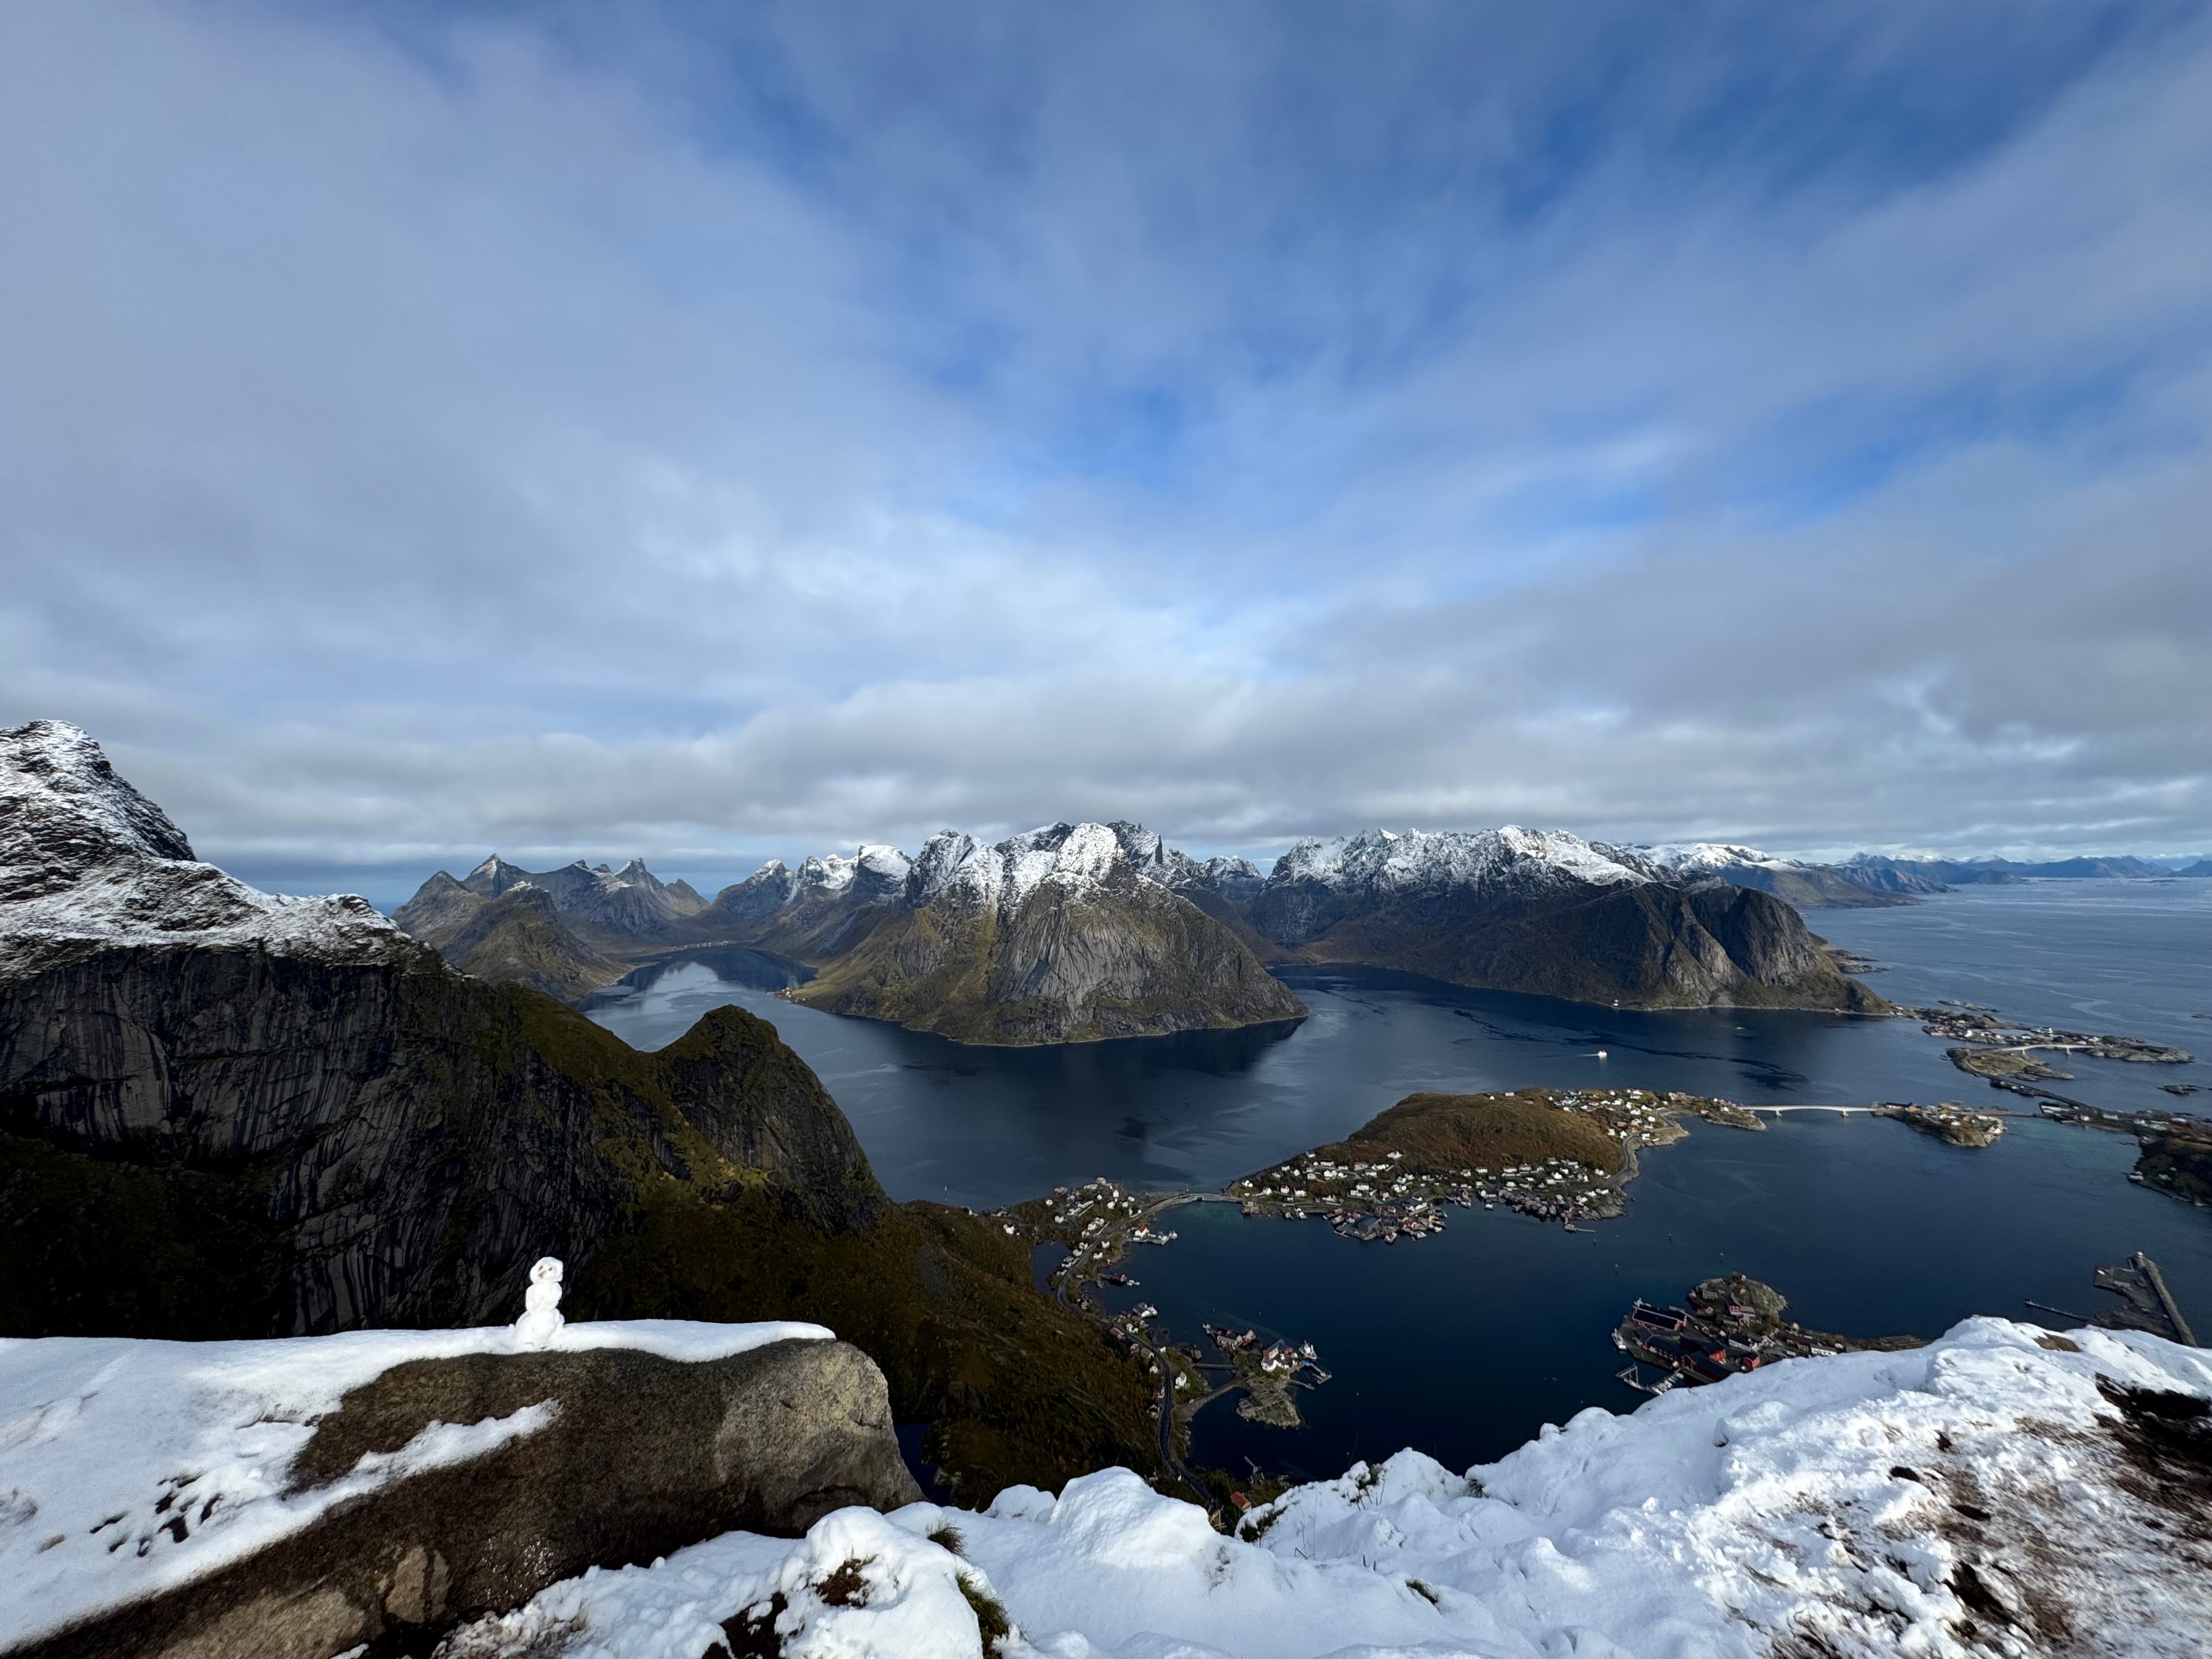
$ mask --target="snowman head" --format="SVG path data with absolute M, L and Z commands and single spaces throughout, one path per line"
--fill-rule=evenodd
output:
M 563 1264 L 559 1259 L 549 1256 L 538 1260 L 530 1271 L 530 1278 L 532 1283 L 559 1283 L 562 1278 Z

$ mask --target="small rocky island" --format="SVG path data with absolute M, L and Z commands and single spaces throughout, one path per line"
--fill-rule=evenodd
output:
M 1993 1009 L 1963 1002 L 1911 1010 L 1928 1035 L 1955 1042 L 1946 1055 L 1959 1070 L 1987 1081 L 1993 1087 L 2072 1105 L 2081 1104 L 2039 1085 L 2045 1082 L 2071 1080 L 2073 1076 L 2036 1057 L 2045 1053 L 2135 1063 L 2188 1064 L 2193 1057 L 2187 1051 L 2123 1036 L 2069 1032 L 2049 1027 L 2033 1028 L 2005 1020 Z
M 1679 1385 L 1707 1385 L 1784 1358 L 1831 1355 L 1853 1350 L 1896 1351 L 1925 1346 L 1922 1338 L 1902 1335 L 1863 1340 L 1805 1328 L 1784 1317 L 1790 1304 L 1775 1287 L 1739 1273 L 1704 1279 L 1687 1294 L 1688 1306 L 1655 1307 L 1638 1298 L 1613 1333 L 1614 1346 L 1631 1358 L 1618 1376 L 1624 1383 L 1647 1394 L 1662 1394 Z M 1645 1381 L 1642 1370 L 1647 1365 L 1660 1373 L 1655 1381 Z
M 1980 1148 L 1992 1146 L 2004 1133 L 2004 1115 L 1998 1113 L 1973 1111 L 1955 1102 L 1944 1102 L 1930 1107 L 1903 1103 L 1886 1103 L 1875 1109 L 1873 1115 L 1899 1121 L 1920 1132 L 1960 1147 Z

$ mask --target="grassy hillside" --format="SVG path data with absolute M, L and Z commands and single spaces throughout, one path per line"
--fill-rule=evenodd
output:
M 1549 1091 L 1531 1089 L 1511 1093 L 1462 1095 L 1419 1093 L 1408 1097 L 1358 1128 L 1345 1142 L 1319 1150 L 1322 1156 L 1346 1160 L 1370 1159 L 1390 1150 L 1403 1152 L 1407 1170 L 1508 1167 L 1556 1158 L 1577 1161 L 1607 1173 L 1617 1171 L 1623 1159 L 1619 1141 L 1586 1115 L 1554 1105 Z

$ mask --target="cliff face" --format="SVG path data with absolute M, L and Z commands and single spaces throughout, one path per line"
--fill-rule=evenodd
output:
M 1068 1042 L 1302 1018 L 1307 1011 L 1229 928 L 1139 871 L 1114 828 L 1059 825 L 990 847 L 951 833 L 934 838 L 915 861 L 901 902 L 885 908 L 862 939 L 791 996 L 811 1006 L 883 1019 L 981 1044 Z
M 1875 1011 L 1887 1006 L 1843 973 L 1795 910 L 1771 894 L 1711 880 L 1679 884 L 1632 854 L 1577 840 L 1509 829 L 1469 836 L 1370 835 L 1337 843 L 1305 843 L 1285 857 L 1248 911 L 1253 926 L 1291 962 L 1364 963 L 1413 972 L 1463 985 L 1638 1006 L 1769 1006 Z
M 773 1187 L 816 1225 L 864 1225 L 884 1204 L 842 1115 L 765 1024 L 736 1009 L 716 1010 L 673 1050 L 646 1056 L 527 991 L 459 978 L 424 950 L 398 964 L 325 964 L 251 949 L 171 948 L 101 951 L 52 971 L 0 983 L 0 1122 L 9 1137 L 90 1160 L 95 1187 L 106 1166 L 133 1167 L 215 1190 L 266 1224 L 284 1261 L 275 1328 L 310 1333 L 363 1325 L 481 1322 L 500 1314 L 527 1261 L 550 1250 L 586 1259 L 655 1176 L 711 1188 L 748 1180 Z M 195 1307 L 188 1297 L 151 1312 L 162 1334 L 203 1334 L 229 1328 L 235 1310 Z M 91 1315 L 102 1291 L 97 1279 L 74 1285 L 81 1315 Z M 29 1182 L 36 1161 L 23 1151 L 8 1182 Z M 95 1213 L 128 1200 L 85 1200 Z

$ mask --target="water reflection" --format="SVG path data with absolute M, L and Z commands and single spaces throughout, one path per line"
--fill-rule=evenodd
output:
M 1212 1186 L 1345 1133 L 1412 1091 L 1606 1085 L 1683 1090 L 1763 1102 L 1945 1097 L 1959 1083 L 1937 1046 L 1905 1023 L 1798 1012 L 1611 1010 L 1510 994 L 1471 991 L 1378 969 L 1291 969 L 1284 974 L 1314 1012 L 1304 1024 L 1049 1048 L 988 1048 L 802 1008 L 773 994 L 806 976 L 804 968 L 759 951 L 710 951 L 642 969 L 590 1015 L 642 1049 L 672 1042 L 710 1007 L 733 1001 L 769 1019 L 822 1078 L 852 1121 L 881 1179 L 892 1194 L 994 1207 L 1100 1174 L 1139 1187 Z

